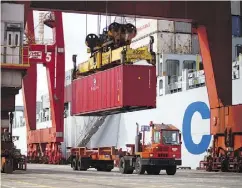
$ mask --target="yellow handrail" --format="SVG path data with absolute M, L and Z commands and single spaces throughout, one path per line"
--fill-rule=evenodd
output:
M 12 46 L 6 45 L 1 45 L 1 66 L 4 65 L 10 66 L 8 65 L 14 66 L 12 65 L 17 66 L 29 66 L 29 46 L 16 46 L 10 45 Z M 2 56 L 9 57 L 16 57 L 16 55 L 20 59 L 22 59 L 18 61 L 20 62 L 9 63 L 11 62 L 2 62 L 3 60 Z M 4 48 L 13 48 L 11 47 L 15 47 L 19 48 L 19 54 L 11 53 L 4 53 Z M 27 54 L 24 54 L 24 52 L 25 50 Z

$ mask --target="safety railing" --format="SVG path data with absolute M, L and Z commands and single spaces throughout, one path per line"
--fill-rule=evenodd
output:
M 174 75 L 170 77 L 170 83 L 168 85 L 168 90 L 170 94 L 180 92 L 182 91 L 182 80 L 181 76 Z
M 15 46 L 1 45 L 1 67 L 7 66 L 8 67 L 14 66 L 15 68 L 16 66 L 23 67 L 28 67 L 29 65 L 29 47 L 27 46 Z
M 27 44 L 35 45 L 40 44 L 45 45 L 49 45 L 54 44 L 54 40 L 52 39 L 40 39 L 42 38 L 29 39 L 25 38 L 23 42 L 24 45 L 29 45 Z
M 205 86 L 205 75 L 204 70 L 199 70 L 201 71 L 195 71 L 191 73 L 188 73 L 188 81 L 189 89 L 192 89 Z
M 205 74 L 203 70 L 198 71 L 194 70 L 190 70 L 187 74 L 187 76 L 184 75 L 185 77 L 175 75 L 170 77 L 169 80 L 168 84 L 166 85 L 163 84 L 163 78 L 159 80 L 159 87 L 157 91 L 157 92 L 159 96 L 171 94 L 184 91 L 187 90 L 202 87 L 206 86 L 205 85 Z

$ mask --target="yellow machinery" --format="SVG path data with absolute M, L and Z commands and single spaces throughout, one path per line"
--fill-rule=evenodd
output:
M 120 24 L 115 22 L 109 25 L 108 30 L 104 30 L 103 33 L 99 37 L 95 34 L 91 34 L 87 35 L 86 40 L 86 44 L 88 48 L 88 53 L 90 53 L 90 57 L 86 62 L 80 63 L 76 68 L 75 64 L 73 73 L 75 73 L 74 78 L 79 75 L 81 76 L 85 76 L 92 73 L 122 64 L 131 64 L 139 60 L 147 60 L 148 63 L 155 65 L 155 54 L 153 51 L 152 46 L 154 41 L 152 36 L 150 42 L 150 47 L 145 46 L 135 49 L 130 48 L 131 41 L 136 35 L 137 32 L 136 27 L 129 23 L 127 24 Z M 73 62 L 76 62 L 76 56 L 75 59 Z
M 15 148 L 14 144 L 14 140 L 19 138 L 12 136 L 12 135 L 13 113 L 11 111 L 10 116 L 10 128 L 6 128 L 2 131 L 1 136 L 1 172 L 4 173 L 11 173 L 16 170 L 26 170 L 26 156 L 22 155 L 21 154 L 20 150 Z

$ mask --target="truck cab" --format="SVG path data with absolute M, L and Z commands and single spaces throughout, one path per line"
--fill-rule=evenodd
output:
M 162 152 L 163 156 L 165 156 L 168 158 L 173 158 L 178 161 L 179 161 L 178 164 L 181 165 L 181 135 L 180 131 L 176 127 L 172 125 L 162 124 L 153 124 L 151 121 L 152 133 L 152 142 L 151 149 L 155 152 L 160 153 L 158 152 Z
M 135 138 L 135 144 L 127 144 L 126 146 L 131 148 L 131 152 L 127 155 L 121 157 L 119 164 L 119 169 L 121 173 L 126 174 L 131 174 L 135 170 L 137 174 L 144 174 L 146 171 L 148 175 L 149 174 L 158 175 L 161 170 L 166 170 L 167 175 L 173 175 L 176 173 L 177 165 L 182 165 L 181 156 L 181 134 L 179 130 L 175 126 L 168 124 L 154 124 L 152 121 L 147 129 L 151 130 L 151 144 L 145 144 L 145 130 L 139 132 L 138 123 L 137 126 L 137 134 Z

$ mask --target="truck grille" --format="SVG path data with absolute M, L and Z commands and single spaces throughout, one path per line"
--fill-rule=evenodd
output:
M 167 158 L 168 156 L 168 154 L 158 154 L 158 157 L 163 158 Z
M 159 147 L 155 150 L 162 152 L 168 152 L 169 150 L 169 148 L 167 147 Z

